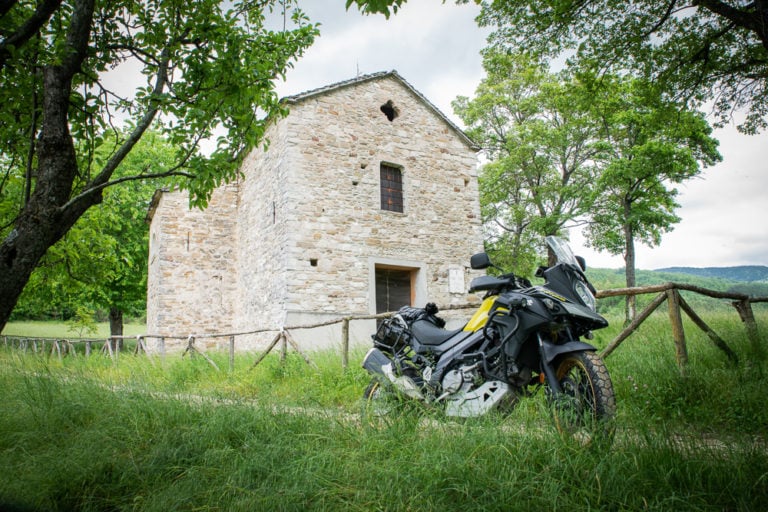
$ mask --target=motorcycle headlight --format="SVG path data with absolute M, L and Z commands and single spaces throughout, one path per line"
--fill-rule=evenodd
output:
M 585 305 L 589 307 L 592 311 L 596 311 L 596 300 L 594 296 L 584 282 L 578 281 L 575 284 L 575 292 Z

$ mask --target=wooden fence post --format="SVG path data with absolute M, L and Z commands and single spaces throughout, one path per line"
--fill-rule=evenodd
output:
M 350 319 L 349 317 L 345 317 L 342 322 L 342 367 L 345 371 L 348 367 L 349 351 L 349 341 Z
M 269 353 L 275 346 L 282 337 L 282 330 L 277 333 L 263 354 L 252 364 L 251 369 L 257 366 Z
M 317 367 L 306 354 L 303 353 L 296 342 L 293 338 L 289 331 L 285 330 L 287 331 L 282 331 L 286 342 L 290 344 L 296 351 L 296 352 L 300 354 L 307 364 L 316 368 Z
M 738 357 L 722 338 L 715 333 L 694 311 L 681 296 L 678 296 L 680 306 L 689 317 L 700 329 L 706 333 L 716 346 L 725 352 L 729 359 L 736 363 L 738 362 Z
M 140 352 L 144 352 L 148 356 L 148 352 L 146 346 L 144 342 L 144 336 L 140 335 L 136 335 L 136 347 L 134 353 L 137 356 Z
M 235 336 L 231 335 L 229 338 L 229 367 L 230 373 L 234 373 L 234 367 L 235 353 L 234 355 L 235 347 Z
M 114 362 L 115 360 L 115 356 L 113 352 L 111 340 L 111 338 L 107 338 L 104 346 L 101 351 L 106 351 L 110 356 L 110 357 Z
M 194 345 L 195 338 L 193 335 L 189 335 L 187 341 L 187 346 L 182 356 L 183 357 L 189 352 L 191 358 L 196 354 L 198 354 L 204 358 L 210 365 L 218 371 L 220 370 L 216 363 L 205 354 L 204 352 L 198 351 Z
M 194 339 L 195 339 L 193 335 L 189 335 L 187 339 L 187 345 L 183 353 L 182 352 L 182 357 L 183 357 L 189 352 L 191 357 L 192 356 L 193 356 L 196 350 L 194 346 Z
M 682 373 L 684 374 L 688 359 L 685 336 L 680 310 L 679 292 L 675 289 L 671 289 L 666 291 L 668 301 L 669 315 L 674 339 L 677 363 Z
M 754 354 L 757 358 L 761 360 L 765 357 L 760 336 L 751 306 L 749 299 L 744 299 L 732 303 L 738 312 L 740 317 L 746 328 L 748 338 Z
M 666 293 L 660 293 L 628 326 L 624 328 L 608 346 L 600 352 L 600 357 L 605 358 L 613 352 L 619 345 L 623 341 L 632 334 L 647 317 L 666 300 Z
M 60 344 L 60 342 L 57 338 L 57 340 L 54 340 L 52 346 L 51 351 L 51 355 L 55 352 L 57 353 L 58 359 L 61 363 L 62 359 L 62 352 Z

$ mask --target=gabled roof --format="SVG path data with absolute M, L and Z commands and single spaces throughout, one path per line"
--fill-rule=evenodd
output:
M 346 87 L 384 78 L 391 77 L 399 81 L 417 97 L 427 108 L 431 110 L 439 117 L 472 149 L 476 151 L 480 151 L 481 147 L 473 141 L 454 123 L 423 95 L 394 70 L 386 72 L 380 72 L 359 76 L 353 79 L 343 81 L 283 98 L 282 101 L 291 104 L 295 104 L 307 99 L 328 93 Z

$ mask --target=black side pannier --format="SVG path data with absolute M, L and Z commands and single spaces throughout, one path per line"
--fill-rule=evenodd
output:
M 403 323 L 402 318 L 395 317 L 387 319 L 381 323 L 376 333 L 372 336 L 374 346 L 378 348 L 382 348 L 390 352 L 396 352 L 402 349 L 410 342 L 411 334 L 407 326 Z

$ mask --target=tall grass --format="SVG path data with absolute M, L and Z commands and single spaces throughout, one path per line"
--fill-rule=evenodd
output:
M 762 400 L 768 395 L 768 377 L 765 363 L 746 339 L 745 329 L 734 312 L 707 314 L 706 322 L 737 354 L 740 360 L 738 364 L 732 363 L 707 335 L 685 318 L 684 324 L 689 362 L 685 372 L 681 372 L 676 360 L 673 339 L 666 314 L 655 314 L 615 352 L 606 361 L 611 371 L 614 386 L 622 400 L 621 412 L 633 424 L 647 422 L 653 425 L 661 423 L 694 432 L 716 431 L 721 435 L 753 434 L 758 435 L 768 433 L 768 409 Z M 617 318 L 610 328 L 597 334 L 597 344 L 603 346 L 621 327 Z M 768 334 L 768 325 L 765 314 L 758 317 L 760 332 Z M 764 334 L 763 347 L 768 343 L 768 338 Z
M 737 366 L 688 324 L 690 365 L 684 375 L 677 369 L 669 328 L 663 316 L 654 317 L 607 360 L 618 395 L 617 436 L 613 446 L 585 449 L 555 434 L 542 396 L 524 400 L 509 418 L 453 421 L 433 413 L 413 411 L 375 428 L 358 421 L 359 399 L 368 378 L 357 366 L 343 372 L 337 353 L 312 354 L 317 370 L 292 353 L 285 362 L 271 356 L 254 369 L 251 357 L 239 356 L 233 372 L 217 371 L 202 358 L 172 357 L 151 364 L 145 357 L 122 356 L 116 364 L 106 356 L 53 358 L 0 350 L 0 510 L 180 510 L 567 510 L 762 510 L 768 498 L 768 463 L 765 362 L 750 361 L 742 326 L 730 316 L 710 322 L 743 359 Z M 602 347 L 614 333 L 607 331 L 594 341 Z M 212 355 L 222 369 L 227 367 L 226 355 Z

